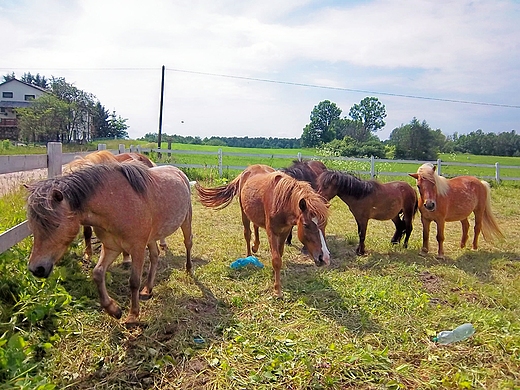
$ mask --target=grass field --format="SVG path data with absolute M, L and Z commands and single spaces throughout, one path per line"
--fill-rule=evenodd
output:
M 194 278 L 184 274 L 184 250 L 180 231 L 168 238 L 169 251 L 162 253 L 153 300 L 141 303 L 143 325 L 130 329 L 101 311 L 91 275 L 92 265 L 81 261 L 82 245 L 79 238 L 47 281 L 36 280 L 27 272 L 26 261 L 32 243 L 29 238 L 0 258 L 0 388 L 58 389 L 348 389 L 516 389 L 520 387 L 520 203 L 516 186 L 504 185 L 492 188 L 493 209 L 506 238 L 493 244 L 482 240 L 479 251 L 458 248 L 460 223 L 447 223 L 445 260 L 418 255 L 421 244 L 421 223 L 416 216 L 409 249 L 390 245 L 392 222 L 370 221 L 367 236 L 367 256 L 356 257 L 357 236 L 355 222 L 345 204 L 334 198 L 326 236 L 332 258 L 332 266 L 321 269 L 300 253 L 301 243 L 286 248 L 282 273 L 283 299 L 274 299 L 272 270 L 265 232 L 261 230 L 261 245 L 258 257 L 265 267 L 231 270 L 230 263 L 245 254 L 238 201 L 219 211 L 204 208 L 193 195 L 194 219 Z M 118 262 L 111 267 L 107 279 L 108 292 L 127 312 L 129 304 L 128 272 Z M 431 341 L 439 330 L 451 329 L 465 322 L 473 323 L 477 332 L 468 340 L 443 347 Z M 1 224 L 10 224 L 23 218 L 23 192 L 0 198 Z M 430 246 L 435 254 L 436 247 L 434 227 Z

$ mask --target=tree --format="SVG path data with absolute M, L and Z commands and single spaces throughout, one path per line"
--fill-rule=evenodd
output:
M 93 119 L 92 117 L 93 131 L 92 138 L 110 138 L 111 129 L 110 127 L 109 120 L 110 114 L 108 110 L 98 101 L 95 105 L 93 111 Z
M 302 146 L 307 147 L 313 147 L 332 141 L 335 137 L 333 129 L 333 123 L 339 119 L 342 111 L 335 103 L 326 100 L 321 102 L 316 106 L 313 109 L 310 116 L 310 123 L 304 127 L 302 137 Z
M 28 73 L 24 73 L 21 79 L 21 81 L 25 82 L 25 83 L 39 87 L 44 89 L 48 89 L 48 80 L 44 77 L 46 76 L 41 76 L 38 72 L 36 76 L 33 76 L 29 71 Z
M 13 71 L 11 74 L 7 74 L 3 76 L 3 82 L 6 82 L 16 78 L 15 74 Z
M 129 119 L 124 119 L 119 115 L 117 117 L 115 111 L 113 111 L 108 121 L 110 130 L 109 136 L 115 138 L 119 138 L 121 139 L 128 138 L 128 134 L 126 130 L 130 127 L 125 122 Z
M 339 119 L 333 122 L 332 127 L 336 139 L 341 140 L 346 137 L 350 137 L 355 140 L 359 142 L 363 142 L 367 141 L 369 134 L 366 134 L 362 123 L 358 121 L 353 120 L 346 118 Z
M 349 116 L 355 121 L 361 122 L 363 125 L 364 132 L 361 137 L 365 137 L 360 141 L 364 141 L 368 139 L 368 135 L 372 132 L 376 132 L 385 126 L 384 118 L 387 116 L 385 107 L 376 97 L 365 97 L 360 103 L 352 106 L 349 112 Z
M 414 117 L 410 124 L 402 125 L 398 128 L 394 129 L 390 135 L 389 142 L 391 145 L 395 145 L 395 158 L 423 160 L 436 160 L 440 148 L 445 141 L 445 137 L 440 130 L 433 131 L 425 121 L 421 123 Z

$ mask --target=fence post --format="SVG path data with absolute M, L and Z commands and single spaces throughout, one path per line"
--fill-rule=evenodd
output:
M 62 144 L 59 142 L 49 142 L 47 145 L 47 158 L 48 174 L 48 178 L 56 177 L 61 175 L 62 171 Z
M 301 162 L 302 160 L 302 156 L 301 152 L 298 152 L 297 155 L 297 160 Z
M 97 145 L 97 149 L 98 151 L 102 150 L 106 150 L 106 144 L 99 144 Z
M 222 150 L 220 147 L 218 150 L 218 162 L 219 172 L 219 176 L 221 179 L 223 174 L 222 169 Z
M 442 174 L 441 171 L 441 159 L 437 159 L 437 172 L 439 176 Z
M 375 159 L 373 155 L 371 155 L 370 160 L 370 173 L 372 180 L 375 176 Z
M 118 147 L 118 153 L 121 154 L 125 153 L 126 152 L 125 145 L 123 144 L 119 144 Z
M 500 182 L 500 167 L 499 162 L 496 162 L 495 165 L 495 180 L 498 185 Z
M 172 142 L 170 139 L 168 142 L 168 152 L 167 156 L 170 157 L 171 157 L 171 146 Z

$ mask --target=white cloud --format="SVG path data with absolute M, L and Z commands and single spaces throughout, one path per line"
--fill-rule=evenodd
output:
M 80 0 L 72 2 L 45 0 L 3 2 L 0 6 L 0 23 L 8 33 L 9 50 L 4 49 L 0 66 L 3 74 L 14 71 L 20 76 L 25 72 L 64 77 L 79 88 L 92 93 L 109 109 L 128 119 L 131 137 L 157 131 L 161 64 L 167 66 L 163 132 L 202 136 L 274 136 L 299 137 L 313 107 L 325 98 L 336 102 L 346 115 L 353 104 L 359 102 L 366 94 L 213 76 L 175 71 L 180 70 L 409 95 L 518 105 L 520 29 L 520 4 L 514 1 L 415 1 L 379 0 L 355 3 L 308 1 L 165 1 Z M 375 95 L 387 106 L 387 128 L 379 135 L 388 134 L 394 126 L 409 122 L 414 116 L 447 134 L 468 132 L 481 128 L 485 131 L 508 131 L 519 126 L 520 110 L 456 104 Z

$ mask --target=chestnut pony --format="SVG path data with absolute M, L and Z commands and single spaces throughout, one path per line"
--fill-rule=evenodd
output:
M 308 182 L 315 191 L 317 188 L 317 177 L 328 168 L 320 161 L 316 160 L 294 160 L 291 166 L 284 168 L 280 169 L 281 172 L 283 172 L 297 180 L 304 181 Z M 292 241 L 292 228 L 286 240 L 286 245 L 291 245 Z
M 266 165 L 252 165 L 245 170 L 236 178 L 227 185 L 211 188 L 204 188 L 197 183 L 195 187 L 201 202 L 204 206 L 219 209 L 223 208 L 230 204 L 234 197 L 238 195 L 242 216 L 247 252 L 247 256 L 257 252 L 259 245 L 259 226 L 266 230 L 270 247 L 275 280 L 274 285 L 275 292 L 278 297 L 282 297 L 282 291 L 280 278 L 281 260 L 284 249 L 284 243 L 293 226 L 297 226 L 299 239 L 306 247 L 317 266 L 328 265 L 330 261 L 330 254 L 326 244 L 323 231 L 326 225 L 328 214 L 328 206 L 325 200 L 313 190 L 309 184 L 297 180 Z M 253 223 L 255 236 L 253 245 L 251 249 L 251 222 Z
M 153 167 L 149 169 L 140 164 L 126 162 L 90 165 L 60 177 L 39 181 L 29 186 L 29 195 L 27 201 L 28 223 L 34 237 L 28 268 L 36 277 L 48 277 L 55 263 L 59 261 L 77 234 L 81 225 L 93 226 L 96 234 L 102 243 L 101 255 L 93 271 L 93 277 L 99 293 L 101 306 L 113 317 L 121 318 L 122 312 L 116 302 L 108 295 L 105 284 L 105 271 L 123 250 L 128 252 L 132 259 L 130 280 L 131 300 L 127 324 L 136 322 L 139 315 L 139 299 L 150 299 L 157 268 L 159 251 L 156 241 L 171 234 L 180 227 L 183 233 L 186 252 L 186 270 L 191 273 L 192 223 L 192 210 L 189 181 L 183 172 L 172 166 Z M 139 290 L 145 257 L 146 246 L 150 255 L 150 267 L 146 283 L 139 294 Z
M 469 227 L 468 216 L 473 212 L 475 219 L 473 249 L 477 249 L 479 234 L 482 233 L 485 240 L 490 241 L 494 238 L 499 238 L 503 235 L 491 210 L 490 186 L 486 181 L 482 181 L 472 176 L 460 176 L 448 179 L 437 174 L 435 166 L 429 162 L 421 166 L 416 173 L 409 175 L 416 179 L 419 192 L 419 209 L 421 213 L 421 220 L 423 227 L 423 242 L 421 251 L 426 254 L 429 249 L 429 235 L 431 222 L 435 221 L 437 226 L 438 258 L 444 258 L 443 244 L 445 239 L 444 234 L 445 222 L 461 221 L 462 227 L 462 235 L 460 247 L 464 248 L 468 239 L 468 233 Z
M 104 150 L 93 152 L 83 157 L 78 157 L 64 167 L 64 172 L 68 173 L 81 168 L 87 165 L 104 163 L 109 162 L 122 162 L 127 161 L 136 162 L 140 162 L 149 167 L 157 165 L 146 156 L 139 153 L 122 153 L 114 155 L 110 151 Z M 90 260 L 92 256 L 92 226 L 83 226 L 83 232 L 85 243 L 84 257 L 86 260 Z M 129 254 L 123 251 L 123 264 L 128 266 L 132 262 Z M 160 243 L 161 249 L 166 250 L 167 246 L 164 238 Z
M 384 220 L 392 220 L 395 226 L 395 232 L 391 240 L 392 244 L 398 244 L 405 234 L 403 245 L 406 249 L 413 226 L 413 220 L 417 210 L 417 198 L 416 191 L 407 183 L 403 181 L 396 181 L 385 183 L 381 183 L 375 180 L 362 180 L 350 174 L 332 170 L 327 170 L 318 176 L 318 192 L 328 200 L 337 196 L 346 203 L 356 220 L 358 228 L 359 242 L 356 253 L 362 256 L 365 252 L 365 238 L 369 219 Z

